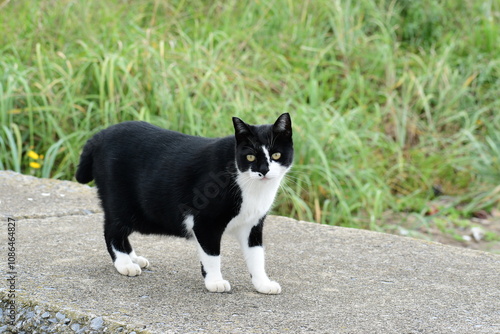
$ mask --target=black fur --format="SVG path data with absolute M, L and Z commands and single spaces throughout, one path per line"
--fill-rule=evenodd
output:
M 234 117 L 235 135 L 222 138 L 207 138 L 191 136 L 160 128 L 144 122 L 126 122 L 114 125 L 98 133 L 87 142 L 82 152 L 76 178 L 81 183 L 88 183 L 94 178 L 104 212 L 105 224 L 105 239 L 109 253 L 115 261 L 113 249 L 126 253 L 133 251 L 127 237 L 135 231 L 145 234 L 156 234 L 192 237 L 183 224 L 185 217 L 191 214 L 194 218 L 193 232 L 204 251 L 210 255 L 219 255 L 221 237 L 227 225 L 239 212 L 242 199 L 241 189 L 236 183 L 237 168 L 241 171 L 252 170 L 265 174 L 268 169 L 267 162 L 258 150 L 263 144 L 282 153 L 281 164 L 291 165 L 293 157 L 291 122 L 288 114 L 282 114 L 274 125 L 251 126 Z M 264 216 L 249 237 L 249 246 L 262 245 L 262 228 Z M 252 163 L 246 159 L 247 154 L 255 154 L 257 159 Z

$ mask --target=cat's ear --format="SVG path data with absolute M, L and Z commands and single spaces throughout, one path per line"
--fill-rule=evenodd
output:
M 280 115 L 276 121 L 273 126 L 273 132 L 275 133 L 284 135 L 290 137 L 292 136 L 292 125 L 290 115 L 289 113 L 282 113 L 284 114 Z
M 252 134 L 249 125 L 247 124 L 239 118 L 237 117 L 233 117 L 232 119 L 235 131 L 235 135 L 237 139 L 241 139 L 247 137 Z

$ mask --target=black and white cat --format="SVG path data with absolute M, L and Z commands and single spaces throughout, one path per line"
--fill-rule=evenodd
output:
M 160 234 L 191 238 L 196 241 L 206 288 L 212 292 L 230 292 L 230 284 L 222 278 L 220 254 L 221 237 L 225 232 L 234 235 L 239 242 L 256 291 L 267 294 L 277 294 L 281 292 L 280 284 L 269 279 L 265 271 L 264 251 L 262 237 L 264 220 L 273 203 L 281 181 L 291 167 L 293 158 L 292 126 L 289 113 L 280 116 L 273 125 L 250 125 L 233 116 L 235 135 L 222 138 L 207 138 L 192 136 L 160 128 L 144 122 L 132 121 L 114 125 L 98 133 L 87 142 L 82 152 L 76 178 L 80 183 L 87 183 L 94 179 L 104 212 L 104 232 L 106 244 L 115 266 L 120 274 L 134 276 L 141 274 L 141 269 L 149 266 L 148 259 L 136 255 L 128 239 L 129 235 L 135 231 L 145 234 Z

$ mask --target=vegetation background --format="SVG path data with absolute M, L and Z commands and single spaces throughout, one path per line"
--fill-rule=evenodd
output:
M 236 115 L 251 123 L 271 123 L 282 111 L 293 114 L 296 162 L 275 207 L 275 213 L 317 222 L 415 235 L 438 229 L 460 240 L 462 231 L 477 223 L 468 218 L 498 219 L 500 192 L 500 0 L 302 0 L 202 0 L 86 1 L 66 0 L 14 1 L 4 0 L 0 2 L 0 168 L 43 177 L 72 180 L 83 143 L 96 132 L 112 124 L 127 120 L 143 120 L 171 129 L 202 136 L 225 136 L 232 132 L 231 116 Z M 489 241 L 499 241 L 500 230 L 483 225 Z

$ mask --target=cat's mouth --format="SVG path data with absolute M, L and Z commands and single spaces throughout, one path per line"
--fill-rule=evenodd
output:
M 256 176 L 252 177 L 254 180 L 261 181 L 269 181 L 273 179 L 275 177 L 270 176 L 272 177 L 266 176 Z
M 267 175 L 260 178 L 261 181 L 271 181 L 275 179 L 276 179 L 277 176 L 275 175 Z
M 268 173 L 264 175 L 263 173 L 255 172 L 250 172 L 249 174 L 249 178 L 254 180 L 261 181 L 270 181 L 276 179 L 277 175 L 274 173 Z

